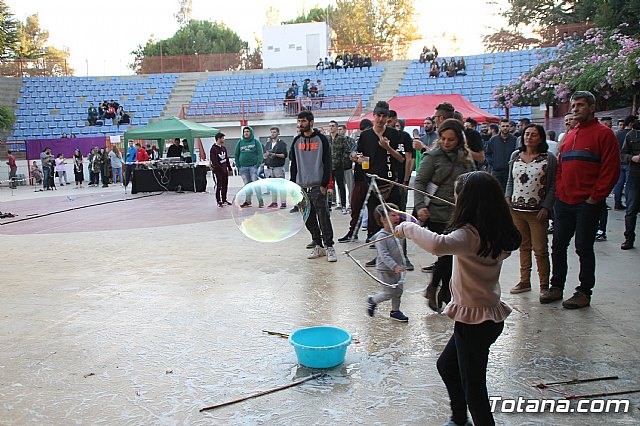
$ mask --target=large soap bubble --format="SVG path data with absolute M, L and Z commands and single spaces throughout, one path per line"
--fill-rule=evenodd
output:
M 294 235 L 303 228 L 310 212 L 310 203 L 306 194 L 299 185 L 291 181 L 279 178 L 270 178 L 252 182 L 244 186 L 235 196 L 232 208 L 232 216 L 237 226 L 247 237 L 260 242 L 279 242 Z

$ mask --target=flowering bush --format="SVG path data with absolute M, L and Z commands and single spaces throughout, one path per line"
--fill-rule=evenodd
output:
M 640 40 L 624 35 L 617 31 L 591 29 L 586 32 L 584 41 L 561 43 L 555 49 L 548 52 L 554 56 L 533 68 L 508 84 L 497 88 L 494 93 L 496 106 L 505 107 L 538 105 L 542 104 L 556 105 L 568 100 L 573 92 L 579 90 L 588 90 L 601 99 L 608 99 L 617 93 L 628 93 L 637 94 L 640 90 Z

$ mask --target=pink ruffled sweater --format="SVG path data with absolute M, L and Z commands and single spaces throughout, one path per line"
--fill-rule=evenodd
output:
M 453 255 L 453 272 L 451 282 L 452 301 L 445 308 L 444 313 L 453 320 L 468 324 L 479 324 L 488 320 L 501 323 L 511 312 L 511 308 L 500 300 L 501 293 L 499 281 L 499 277 L 503 260 L 511 254 L 505 251 L 498 259 L 476 255 L 480 245 L 480 238 L 475 227 L 467 225 L 446 235 L 439 235 L 412 222 L 402 222 L 396 229 L 396 235 L 411 239 L 419 246 L 436 256 Z

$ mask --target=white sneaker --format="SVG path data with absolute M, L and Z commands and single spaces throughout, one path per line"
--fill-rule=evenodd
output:
M 316 259 L 321 257 L 325 255 L 326 253 L 325 249 L 322 246 L 316 245 L 312 251 L 307 257 L 309 259 Z
M 334 247 L 327 247 L 326 250 L 327 261 L 330 262 L 337 262 L 337 258 L 336 253 Z

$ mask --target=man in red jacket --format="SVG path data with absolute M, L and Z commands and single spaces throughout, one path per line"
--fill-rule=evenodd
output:
M 592 289 L 595 285 L 595 261 L 594 244 L 598 221 L 605 201 L 618 179 L 620 171 L 620 152 L 617 140 L 612 130 L 600 123 L 595 117 L 595 96 L 588 91 L 578 91 L 571 97 L 571 109 L 577 125 L 567 133 L 560 149 L 556 177 L 556 200 L 554 208 L 554 229 L 552 247 L 553 272 L 549 290 L 540 296 L 540 303 L 548 303 L 562 299 L 567 273 L 567 250 L 571 239 L 575 234 L 575 247 L 580 261 L 579 284 L 573 296 L 563 302 L 563 308 L 574 309 L 582 308 L 590 305 Z

